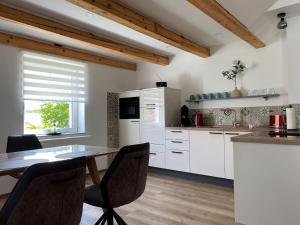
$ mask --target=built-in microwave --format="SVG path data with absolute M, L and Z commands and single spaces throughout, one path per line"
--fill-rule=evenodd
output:
M 140 119 L 140 98 L 138 97 L 122 97 L 124 98 L 119 98 L 119 119 Z

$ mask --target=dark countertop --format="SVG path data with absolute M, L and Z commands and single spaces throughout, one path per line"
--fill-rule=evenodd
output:
M 263 132 L 256 132 L 248 134 L 233 137 L 230 139 L 234 142 L 257 143 L 268 144 L 293 145 L 300 145 L 300 136 L 270 136 L 267 130 Z

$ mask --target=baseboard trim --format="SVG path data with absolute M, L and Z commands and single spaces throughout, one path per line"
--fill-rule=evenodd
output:
M 164 169 L 159 168 L 149 167 L 149 172 L 154 173 L 161 175 L 167 176 L 184 179 L 198 182 L 202 183 L 206 183 L 216 185 L 233 188 L 234 186 L 234 182 L 235 181 L 222 178 L 219 178 L 201 175 L 194 174 L 183 172 L 176 171 Z

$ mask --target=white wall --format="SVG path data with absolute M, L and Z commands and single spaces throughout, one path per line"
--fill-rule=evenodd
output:
M 234 59 L 241 59 L 248 67 L 242 78 L 237 84 L 245 91 L 249 89 L 280 88 L 285 92 L 287 88 L 284 82 L 286 74 L 283 73 L 282 52 L 282 40 L 279 36 L 276 41 L 264 48 L 260 49 L 256 49 L 244 42 L 236 42 L 217 48 L 213 48 L 212 56 L 205 59 L 198 57 L 188 53 L 184 53 L 175 57 L 172 61 L 170 65 L 164 67 L 162 66 L 152 65 L 148 63 L 142 63 L 138 69 L 137 84 L 138 88 L 144 88 L 153 87 L 158 79 L 157 76 L 158 74 L 163 80 L 168 82 L 168 86 L 182 89 L 182 104 L 192 94 L 216 92 L 231 91 L 234 86 L 232 81 L 228 81 L 222 76 L 221 72 L 230 68 Z M 210 102 L 206 102 L 199 105 L 190 106 L 194 108 L 201 107 L 228 107 L 253 106 L 286 104 L 287 100 L 286 96 L 266 101 L 262 99 L 232 100 L 226 100 Z
M 288 85 L 289 93 L 288 100 L 289 98 L 289 103 L 299 103 L 300 101 L 300 40 L 300 32 L 299 28 L 300 24 L 300 16 L 296 16 L 298 17 L 289 18 L 288 21 L 288 27 L 286 33 L 286 38 L 284 41 L 284 57 L 285 69 L 286 73 L 288 76 Z
M 42 143 L 45 147 L 50 146 L 70 144 L 78 143 L 78 144 L 101 145 L 107 145 L 107 108 L 106 95 L 107 91 L 117 92 L 135 89 L 136 72 L 133 72 L 96 64 L 88 63 L 89 75 L 89 95 L 88 102 L 86 105 L 86 133 L 91 136 L 87 138 L 83 138 L 44 142 Z M 8 135 L 18 134 L 22 134 L 23 130 L 23 105 L 21 97 L 21 78 L 19 68 L 20 49 L 0 44 L 0 116 L 0 152 L 5 152 L 6 148 L 6 140 Z M 14 179 L 7 177 L 0 177 L 0 194 L 10 191 L 15 181 Z M 99 169 L 106 167 L 106 160 L 100 160 L 98 163 Z

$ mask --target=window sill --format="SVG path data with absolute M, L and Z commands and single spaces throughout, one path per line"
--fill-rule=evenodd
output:
M 42 142 L 46 141 L 61 140 L 71 139 L 86 138 L 92 136 L 85 133 L 63 133 L 65 134 L 57 135 L 38 135 L 38 139 Z

